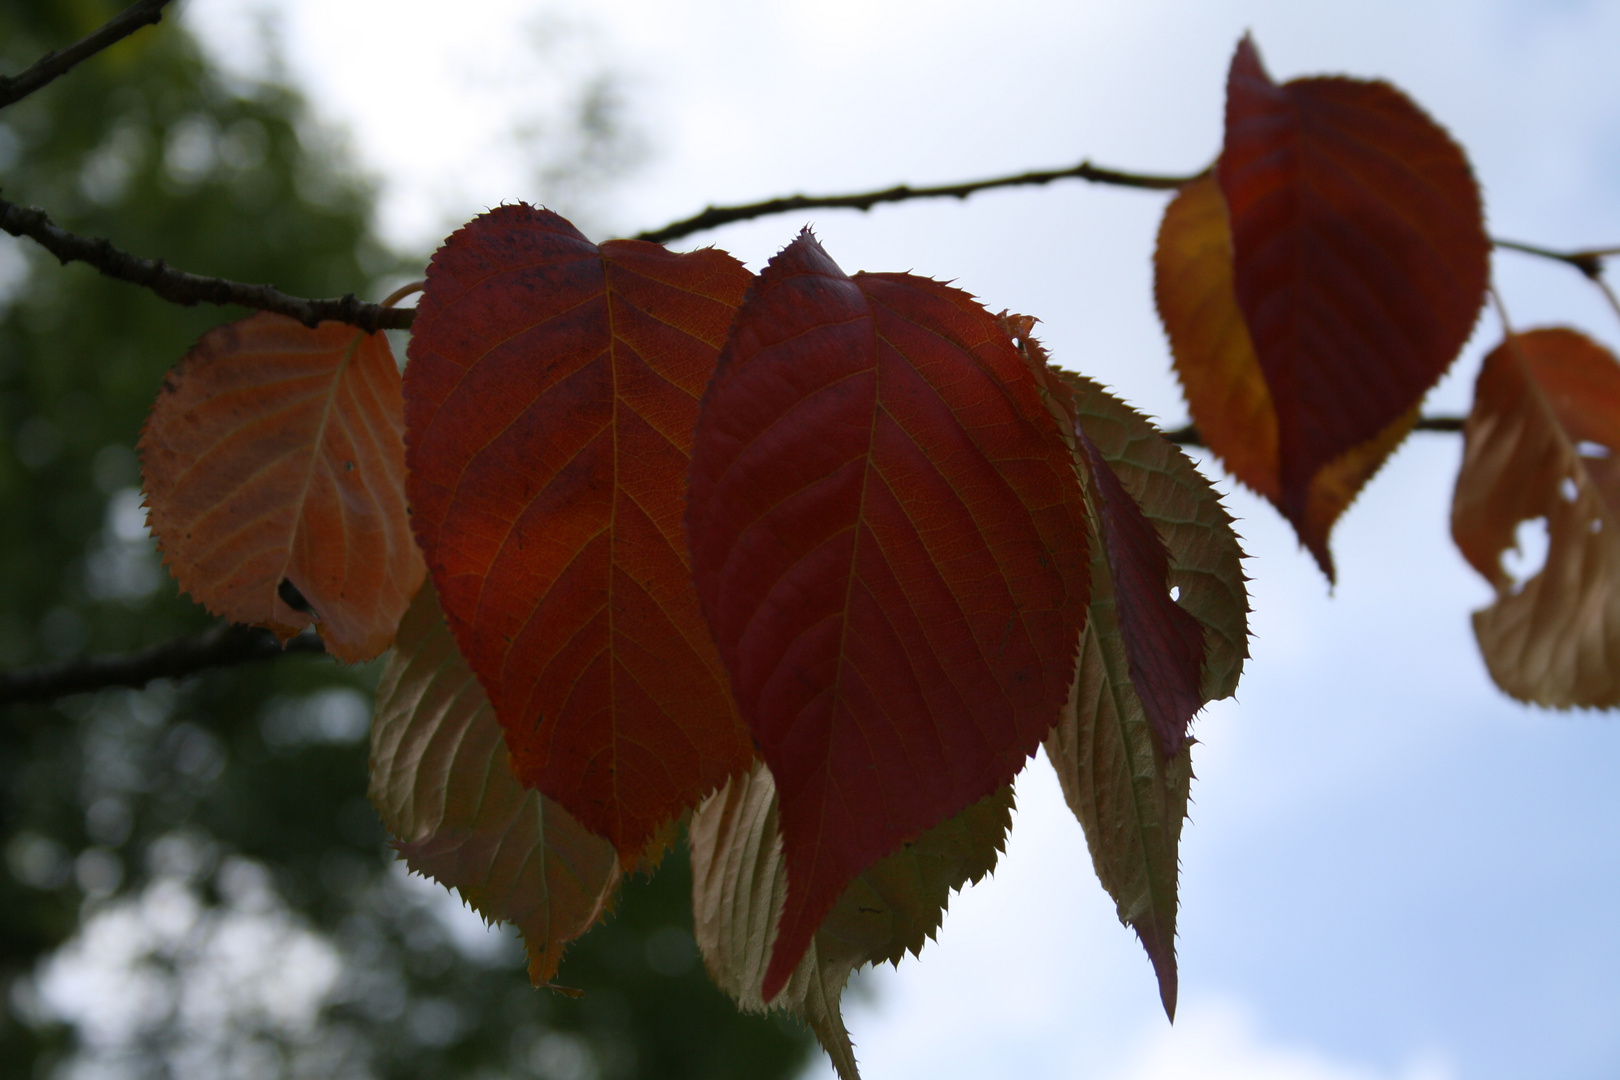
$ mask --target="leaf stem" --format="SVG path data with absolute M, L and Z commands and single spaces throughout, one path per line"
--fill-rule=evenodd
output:
M 66 48 L 50 52 L 20 74 L 10 77 L 0 76 L 0 108 L 10 105 L 40 89 L 85 60 L 148 25 L 154 25 L 161 21 L 164 8 L 173 0 L 138 0 L 87 36 Z

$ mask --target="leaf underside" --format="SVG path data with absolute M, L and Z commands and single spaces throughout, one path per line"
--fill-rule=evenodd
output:
M 330 652 L 346 661 L 370 660 L 393 641 L 394 628 L 423 579 L 424 565 L 411 533 L 405 504 L 400 375 L 386 338 L 331 321 L 311 329 L 287 317 L 263 312 L 207 332 L 166 378 L 139 441 L 150 527 L 181 587 L 211 611 L 236 622 L 265 626 L 285 640 L 314 624 Z M 308 603 L 289 607 L 286 582 Z
M 462 658 L 430 584 L 423 587 L 405 617 L 377 691 L 370 768 L 370 798 L 410 868 L 457 890 L 486 920 L 513 922 L 524 935 L 532 981 L 541 986 L 555 975 L 566 944 L 590 930 L 610 906 L 622 874 L 612 843 L 590 832 L 551 798 L 521 785 L 512 773 L 505 739 L 484 692 Z
M 593 245 L 558 215 L 519 204 L 486 213 L 452 236 L 434 257 L 413 332 L 405 389 L 413 521 L 450 624 L 508 734 L 518 774 L 614 842 L 628 867 L 661 827 L 750 761 L 753 755 L 696 601 L 682 527 L 683 489 L 698 401 L 751 275 L 731 256 L 711 249 L 681 255 L 635 240 Z
M 906 844 L 856 877 L 834 904 L 781 991 L 768 1004 L 761 990 L 788 887 L 774 781 L 766 765 L 758 762 L 750 773 L 732 779 L 695 812 L 689 832 L 694 879 L 693 905 L 695 933 L 711 977 L 747 1011 L 785 1010 L 810 1026 L 844 1080 L 858 1078 L 853 1050 L 838 1004 L 849 975 L 866 963 L 897 962 L 907 953 L 917 954 L 939 928 L 950 894 L 992 872 L 1004 844 L 1013 805 L 1012 787 L 1006 786 Z
M 1048 731 L 1072 681 L 1073 652 L 1087 597 L 1083 507 L 1067 446 L 1047 414 L 1032 376 L 990 314 L 961 291 L 911 275 L 845 275 L 807 232 L 771 261 L 740 310 L 716 375 L 704 397 L 689 486 L 688 528 L 698 591 L 741 710 L 778 787 L 789 893 L 763 992 L 769 1000 L 795 970 L 823 917 L 851 880 L 895 848 L 1007 784 Z
M 1131 661 L 1132 645 L 1122 609 L 1152 586 L 1139 567 L 1121 576 L 1106 544 L 1094 542 L 1091 604 L 1071 697 L 1045 746 L 1069 805 L 1083 826 L 1098 878 L 1115 901 L 1121 921 L 1135 929 L 1154 966 L 1166 1012 L 1173 1018 L 1178 991 L 1174 945 L 1177 908 L 1178 846 L 1192 776 L 1189 739 L 1168 751 L 1144 702 L 1142 666 Z M 1133 501 L 1162 543 L 1168 561 L 1159 590 L 1178 589 L 1175 607 L 1199 629 L 1202 640 L 1195 706 L 1233 694 L 1247 653 L 1247 601 L 1238 542 L 1219 497 L 1186 457 L 1143 418 L 1083 377 L 1065 375 L 1086 453 L 1104 463 L 1112 482 Z M 1105 529 L 1102 507 L 1093 510 L 1094 528 Z
M 1487 356 L 1476 385 L 1474 405 L 1465 427 L 1465 451 L 1453 502 L 1452 533 L 1465 558 L 1498 589 L 1496 601 L 1473 616 L 1476 636 L 1493 679 L 1504 691 L 1521 700 L 1558 707 L 1612 707 L 1620 704 L 1620 436 L 1620 365 L 1608 350 L 1573 330 L 1552 328 L 1512 335 Z M 1544 566 L 1525 582 L 1515 582 L 1500 563 L 1504 552 L 1517 549 L 1516 529 L 1521 522 L 1545 518 L 1549 545 Z
M 1234 293 L 1268 389 L 1277 421 L 1277 505 L 1309 545 L 1314 541 L 1308 508 L 1312 482 L 1322 469 L 1359 447 L 1371 444 L 1417 406 L 1466 341 L 1484 300 L 1490 250 L 1477 186 L 1465 156 L 1448 134 L 1399 91 L 1385 83 L 1336 78 L 1299 79 L 1279 86 L 1270 80 L 1251 41 L 1245 36 L 1234 57 L 1229 75 L 1224 148 L 1215 173 L 1227 205 L 1231 231 Z

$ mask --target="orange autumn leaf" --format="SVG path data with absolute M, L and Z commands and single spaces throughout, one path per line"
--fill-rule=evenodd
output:
M 1155 253 L 1155 300 L 1171 346 L 1175 369 L 1202 440 L 1240 482 L 1281 508 L 1277 417 L 1275 405 L 1234 292 L 1232 245 L 1225 198 L 1214 176 L 1206 176 L 1185 185 L 1165 210 Z M 1414 405 L 1371 439 L 1348 450 L 1319 469 L 1309 482 L 1303 514 L 1292 524 L 1329 579 L 1335 575 L 1328 540 L 1335 522 L 1414 426 L 1420 410 Z
M 328 321 L 313 329 L 280 315 L 260 313 L 208 332 L 166 378 L 139 442 L 150 527 L 180 585 L 211 611 L 237 622 L 266 626 L 284 640 L 314 624 L 332 654 L 351 663 L 376 657 L 392 643 L 396 625 L 424 577 L 424 564 L 410 531 L 404 496 L 403 412 L 399 371 L 385 336 Z
M 1494 681 L 1517 699 L 1559 707 L 1611 707 L 1620 704 L 1620 364 L 1608 350 L 1571 329 L 1553 328 L 1512 335 L 1487 356 L 1476 386 L 1475 403 L 1465 426 L 1465 455 L 1456 486 L 1452 515 L 1452 536 L 1466 558 L 1497 589 L 1497 601 L 1473 615 L 1477 639 Z M 1500 563 L 1504 552 L 1517 549 L 1516 530 L 1522 521 L 1546 519 L 1548 546 L 1544 567 L 1526 581 L 1516 582 Z

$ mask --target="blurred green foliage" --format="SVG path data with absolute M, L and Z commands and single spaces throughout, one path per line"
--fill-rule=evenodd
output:
M 515 938 L 485 933 L 442 889 L 403 875 L 365 798 L 366 726 L 376 667 L 343 668 L 323 658 L 295 657 L 170 683 L 0 711 L 0 1076 L 449 1078 L 464 1076 L 773 1078 L 797 1072 L 810 1050 L 804 1032 L 779 1020 L 740 1016 L 708 982 L 690 939 L 689 873 L 679 848 L 655 878 L 630 883 L 614 917 L 572 949 L 558 981 L 586 991 L 578 1000 L 529 987 Z M 195 272 L 276 284 L 294 294 L 379 296 L 426 261 L 390 253 L 369 232 L 373 190 L 291 88 L 232 84 L 213 72 L 171 15 L 0 114 L 0 188 L 10 200 L 46 208 L 61 225 Z M 204 330 L 241 312 L 180 308 L 79 265 L 61 267 L 27 242 L 0 239 L 0 668 L 143 647 L 206 628 L 213 620 L 177 592 L 144 532 L 134 443 L 163 373 Z M 92 29 L 117 9 L 109 0 L 0 0 L 0 68 L 11 73 Z

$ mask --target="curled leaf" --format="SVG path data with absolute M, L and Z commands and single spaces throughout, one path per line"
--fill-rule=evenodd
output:
M 388 648 L 400 617 L 424 578 L 423 560 L 411 536 L 405 503 L 400 376 L 386 338 L 331 321 L 311 329 L 288 317 L 263 312 L 207 332 L 166 378 L 139 441 L 150 527 L 182 588 L 213 612 L 234 621 L 268 627 L 285 641 L 313 623 L 333 655 L 350 662 L 371 659 Z
M 1046 734 L 1067 695 L 1086 593 L 1083 507 L 1070 452 L 1047 412 L 1034 379 L 993 317 L 964 292 L 902 273 L 846 276 L 806 231 L 771 261 L 739 311 L 717 373 L 704 398 L 689 483 L 688 528 L 698 591 L 740 707 L 777 785 L 789 891 L 763 991 L 767 1001 L 785 984 L 831 906 L 853 878 L 901 845 L 1007 784 Z
M 590 242 L 558 215 L 526 206 L 503 206 L 461 228 L 433 258 L 414 329 L 405 381 L 413 520 L 455 636 L 506 729 L 518 774 L 614 842 L 628 867 L 659 829 L 754 756 L 696 601 L 682 527 L 683 489 L 699 398 L 751 275 L 733 257 L 712 249 L 680 255 L 641 241 Z
M 1231 237 L 1224 196 L 1216 179 L 1211 175 L 1186 184 L 1166 208 L 1155 252 L 1155 298 L 1190 411 L 1205 444 L 1240 482 L 1280 507 L 1281 489 L 1278 460 L 1278 421 L 1274 403 L 1233 290 Z M 1334 524 L 1415 424 L 1420 408 L 1414 405 L 1369 441 L 1349 449 L 1323 466 L 1310 480 L 1303 517 L 1293 522 L 1300 538 L 1330 580 L 1335 576 L 1328 540 Z
M 1553 327 L 1510 336 L 1487 356 L 1476 385 L 1474 406 L 1465 425 L 1465 451 L 1453 502 L 1451 534 L 1470 564 L 1497 588 L 1497 600 L 1472 617 L 1476 635 L 1493 680 L 1514 698 L 1550 706 L 1612 707 L 1620 704 L 1620 436 L 1620 365 L 1608 350 L 1573 330 Z M 1522 521 L 1546 521 L 1548 544 L 1545 565 L 1526 581 L 1516 582 L 1501 564 L 1503 554 L 1517 548 L 1516 530 Z
M 485 694 L 458 651 L 430 584 L 423 587 L 400 625 L 398 639 L 378 687 L 372 731 L 370 798 L 410 868 L 454 889 L 487 920 L 514 923 L 524 935 L 532 981 L 544 985 L 556 974 L 566 944 L 585 933 L 605 914 L 616 892 L 622 871 L 612 844 L 589 831 L 552 799 L 519 783 L 512 772 L 503 734 Z
M 1215 173 L 1227 206 L 1233 255 L 1233 289 L 1276 416 L 1277 505 L 1328 570 L 1324 531 L 1310 513 L 1311 486 L 1322 470 L 1361 447 L 1374 460 L 1349 469 L 1371 475 L 1384 440 L 1448 368 L 1470 332 L 1484 299 L 1489 251 L 1479 194 L 1467 160 L 1448 134 L 1399 91 L 1385 83 L 1336 78 L 1299 79 L 1278 86 L 1270 80 L 1251 41 L 1245 36 L 1234 56 L 1228 82 L 1225 143 Z
M 1160 547 L 1138 537 L 1126 559 L 1116 554 L 1122 544 L 1092 543 L 1093 591 L 1071 698 L 1045 745 L 1068 803 L 1082 824 L 1099 880 L 1114 899 L 1121 921 L 1136 930 L 1156 970 L 1164 1008 L 1173 1019 L 1177 994 L 1175 951 L 1179 839 L 1192 777 L 1189 740 L 1165 743 L 1160 698 L 1171 690 L 1181 710 L 1233 694 L 1247 653 L 1247 601 L 1238 542 L 1219 497 L 1180 450 L 1161 436 L 1148 421 L 1086 379 L 1065 374 L 1082 440 L 1094 530 L 1148 529 Z M 1187 672 L 1188 630 L 1198 635 L 1197 668 Z M 1158 630 L 1145 633 L 1132 624 L 1154 617 Z M 1160 596 L 1179 613 L 1164 619 Z

